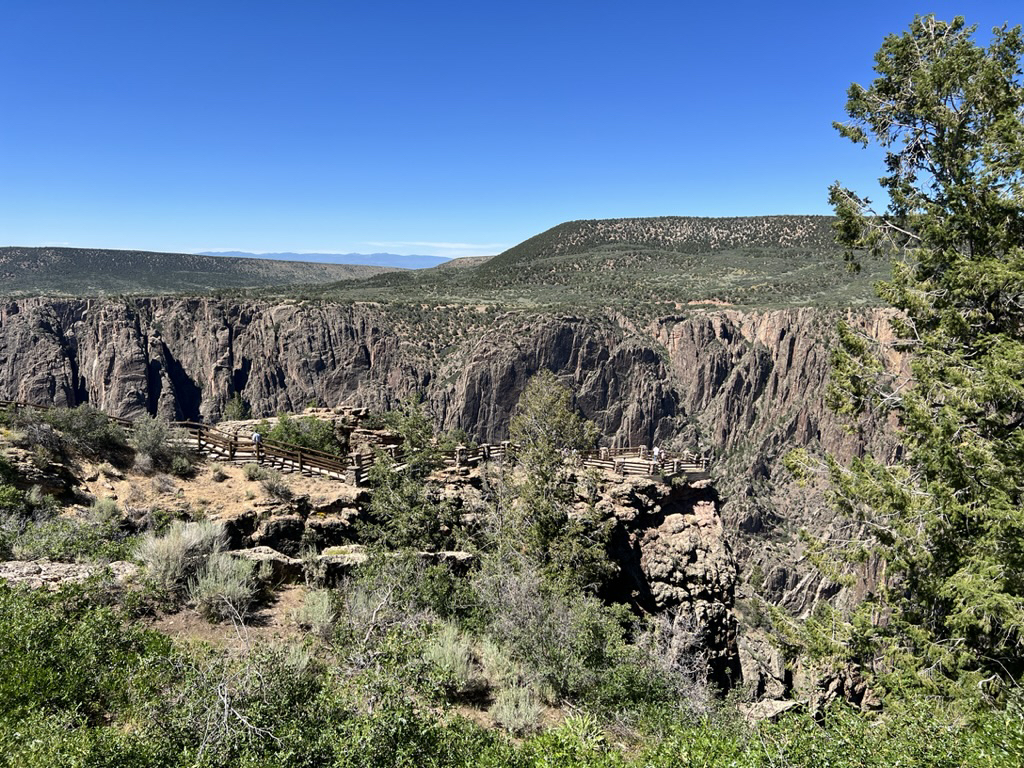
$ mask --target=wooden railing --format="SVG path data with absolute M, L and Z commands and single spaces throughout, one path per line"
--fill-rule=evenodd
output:
M 193 422 L 174 422 L 173 425 L 183 430 L 188 436 L 190 446 L 200 454 L 233 463 L 258 463 L 272 467 L 284 472 L 296 472 L 304 474 L 322 474 L 342 481 L 351 479 L 352 470 L 359 467 L 359 461 L 345 461 L 336 455 L 302 446 L 263 439 L 257 444 L 247 437 L 243 438 L 214 427 Z
M 170 422 L 181 431 L 185 445 L 199 454 L 230 463 L 257 463 L 273 467 L 283 472 L 296 472 L 309 475 L 318 474 L 354 485 L 364 485 L 379 453 L 388 455 L 395 461 L 394 469 L 401 472 L 407 464 L 405 453 L 397 445 L 383 446 L 377 453 L 365 451 L 351 453 L 345 458 L 329 453 L 292 444 L 262 439 L 257 445 L 248 436 L 241 437 L 212 426 L 190 421 Z M 585 454 L 565 456 L 567 461 L 579 461 L 582 466 L 599 469 L 624 475 L 653 476 L 669 479 L 681 476 L 698 477 L 707 473 L 711 458 L 686 451 L 679 453 L 660 452 L 656 458 L 648 447 L 633 448 L 605 448 Z M 442 456 L 444 465 L 450 467 L 470 467 L 489 462 L 501 461 L 515 452 L 516 446 L 508 441 L 500 443 L 458 447 Z M 0 407 L 45 410 L 50 407 L 0 399 Z M 123 418 L 107 417 L 131 429 L 132 421 Z

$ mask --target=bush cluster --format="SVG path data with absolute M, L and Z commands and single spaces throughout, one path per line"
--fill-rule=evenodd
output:
M 212 554 L 221 551 L 227 545 L 222 523 L 205 521 L 187 523 L 176 520 L 163 535 L 147 534 L 138 543 L 136 555 L 146 567 L 148 579 L 158 588 L 169 594 L 180 592 L 199 571 L 206 559 Z
M 311 415 L 296 417 L 281 412 L 272 428 L 267 421 L 261 421 L 255 428 L 267 441 L 285 443 L 324 452 L 342 457 L 347 451 L 347 444 L 335 429 L 332 423 Z
M 189 595 L 192 603 L 203 616 L 213 621 L 234 621 L 242 624 L 258 592 L 258 584 L 253 572 L 253 564 L 248 560 L 237 558 L 225 552 L 214 552 L 209 556 L 197 575 L 189 583 Z
M 65 459 L 75 456 L 121 460 L 129 449 L 127 432 L 120 424 L 89 404 L 72 408 L 59 407 L 44 409 L 18 409 L 11 407 L 0 409 L 0 423 L 23 432 L 29 444 L 38 447 L 47 459 Z
M 0 557 L 26 560 L 45 559 L 68 562 L 107 562 L 128 559 L 135 545 L 135 539 L 116 502 L 108 499 L 97 500 L 87 509 L 77 508 L 69 514 L 58 514 L 59 504 L 36 487 L 25 493 L 10 486 L 0 486 Z
M 156 417 L 143 416 L 134 421 L 131 432 L 131 443 L 136 452 L 136 466 L 145 471 L 158 470 L 169 471 L 180 477 L 190 477 L 193 471 L 191 453 L 187 446 L 184 433 L 180 430 L 172 427 L 166 420 Z
M 378 642 L 376 655 L 355 673 L 348 662 L 314 663 L 308 655 L 285 647 L 257 644 L 228 654 L 200 646 L 174 646 L 167 638 L 133 624 L 104 598 L 102 584 L 52 594 L 0 587 L 0 668 L 19 671 L 17 675 L 0 675 L 0 766 L 50 768 L 56 765 L 123 766 L 274 766 L 278 768 L 420 765 L 487 766 L 597 766 L 671 768 L 682 765 L 746 767 L 831 765 L 837 768 L 890 765 L 1016 767 L 1024 760 L 1024 734 L 1019 701 L 961 718 L 924 699 L 894 705 L 886 716 L 871 719 L 839 706 L 828 709 L 819 721 L 799 711 L 753 730 L 728 709 L 698 719 L 661 709 L 610 733 L 598 718 L 583 713 L 568 717 L 561 725 L 514 742 L 503 734 L 417 704 L 394 685 L 393 663 L 404 657 L 396 643 Z M 492 715 L 509 730 L 530 734 L 539 713 L 537 698 L 529 690 L 511 687 L 500 694 Z

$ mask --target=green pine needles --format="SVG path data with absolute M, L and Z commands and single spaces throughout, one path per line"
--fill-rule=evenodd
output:
M 877 143 L 887 151 L 882 185 L 890 198 L 885 212 L 874 212 L 868 200 L 835 184 L 830 195 L 839 219 L 837 233 L 854 263 L 861 253 L 889 253 L 894 259 L 893 279 L 880 285 L 879 294 L 900 312 L 894 321 L 898 347 L 911 352 L 910 381 L 886 380 L 871 349 L 846 328 L 838 355 L 832 406 L 852 416 L 872 407 L 896 413 L 903 452 L 898 464 L 868 458 L 848 468 L 832 465 L 837 494 L 848 513 L 868 522 L 889 569 L 886 587 L 880 596 L 887 619 L 872 627 L 873 662 L 888 656 L 887 669 L 913 673 L 908 678 L 941 689 L 949 682 L 974 683 L 1018 680 L 1024 671 L 1024 348 L 1024 86 L 1021 75 L 1021 29 L 995 28 L 988 47 L 979 46 L 961 17 L 947 23 L 927 16 L 916 18 L 904 34 L 887 37 L 874 59 L 878 76 L 868 87 L 850 86 L 846 108 L 851 121 L 835 125 L 842 135 L 860 144 Z

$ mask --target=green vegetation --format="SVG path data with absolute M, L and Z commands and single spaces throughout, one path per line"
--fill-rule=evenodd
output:
M 626 316 L 642 320 L 721 303 L 744 307 L 815 306 L 850 306 L 876 304 L 871 283 L 888 275 L 885 259 L 866 259 L 861 274 L 849 272 L 831 234 L 832 219 L 825 217 L 781 216 L 744 219 L 692 219 L 677 217 L 566 222 L 476 266 L 458 270 L 429 270 L 381 275 L 367 280 L 319 287 L 303 295 L 327 300 L 382 302 L 399 321 L 407 317 L 410 326 L 420 325 L 424 314 L 439 317 L 443 327 L 457 316 L 456 326 L 467 332 L 494 319 L 496 308 L 603 314 L 611 307 Z
M 223 549 L 227 543 L 222 524 L 206 521 L 191 523 L 176 521 L 162 534 L 150 533 L 143 537 L 137 545 L 136 556 L 146 567 L 148 580 L 167 597 L 173 598 L 181 593 L 189 583 L 193 581 L 201 566 L 210 555 Z
M 171 471 L 178 476 L 187 477 L 193 472 L 190 454 L 184 443 L 185 437 L 181 430 L 172 427 L 167 420 L 159 417 L 141 416 L 132 423 L 130 442 L 136 453 L 135 458 L 136 467 L 144 471 L 160 470 Z
M 328 282 L 366 277 L 388 271 L 379 267 L 310 263 L 229 257 L 73 248 L 0 247 L 0 269 L 4 274 L 3 295 L 71 295 L 76 296 L 185 293 L 192 295 L 217 291 L 273 286 Z
M 199 573 L 189 584 L 189 593 L 191 601 L 203 616 L 213 621 L 234 621 L 243 622 L 258 593 L 258 585 L 253 572 L 253 564 L 247 560 L 232 557 L 229 553 L 215 551 L 208 556 Z
M 0 408 L 0 424 L 22 432 L 26 441 L 34 447 L 44 461 L 66 458 L 73 454 L 93 458 L 102 458 L 121 462 L 129 450 L 127 432 L 121 424 L 88 404 L 73 408 L 25 409 L 12 407 Z
M 442 446 L 446 439 L 436 440 L 433 423 L 421 399 L 414 397 L 402 402 L 397 409 L 382 415 L 381 422 L 402 438 L 402 472 L 394 471 L 399 463 L 384 453 L 379 454 L 370 472 L 369 483 L 374 490 L 369 509 L 369 519 L 362 527 L 361 534 L 366 540 L 386 549 L 412 548 L 433 551 L 453 548 L 455 544 L 457 520 L 449 505 L 437 498 L 436 489 L 429 487 L 426 481 L 429 473 L 443 465 Z
M 347 445 L 338 436 L 331 422 L 310 415 L 295 417 L 282 411 L 278 416 L 272 428 L 266 420 L 259 422 L 255 429 L 265 440 L 292 445 L 341 456 L 347 452 Z
M 425 510 L 432 510 L 429 469 L 438 465 L 436 441 L 422 403 L 411 401 L 383 419 L 405 435 L 414 454 L 404 488 L 394 492 L 419 509 L 395 510 L 387 522 L 419 540 L 378 537 L 370 560 L 331 588 L 310 588 L 293 621 L 309 633 L 284 645 L 252 640 L 245 622 L 268 601 L 267 582 L 249 562 L 224 552 L 225 534 L 219 523 L 175 523 L 134 543 L 135 555 L 147 568 L 140 592 L 99 579 L 54 593 L 0 586 L 0 668 L 19 671 L 0 680 L 0 766 L 368 766 L 417 765 L 569 766 L 786 765 L 1017 765 L 1024 753 L 1024 730 L 1016 698 L 1000 709 L 963 710 L 935 699 L 892 699 L 884 713 L 872 716 L 835 706 L 816 719 L 806 712 L 791 712 L 775 723 L 747 726 L 731 703 L 717 700 L 704 683 L 695 660 L 670 659 L 657 627 L 621 604 L 608 604 L 594 594 L 610 563 L 600 531 L 589 529 L 569 503 L 563 453 L 591 447 L 595 430 L 574 412 L 569 393 L 548 373 L 530 382 L 516 410 L 514 433 L 522 445 L 517 462 L 489 478 L 495 493 L 474 521 L 451 513 L 442 528 L 417 529 Z M 235 644 L 224 650 L 193 642 L 177 642 L 139 627 L 140 614 L 188 606 L 212 622 L 231 622 Z M 467 567 L 431 562 L 417 551 L 429 530 L 474 551 L 477 560 Z M 12 465 L 0 464 L 0 503 L 6 513 L 24 516 L 44 501 L 9 484 L 20 481 Z M 89 514 L 101 520 L 121 520 L 116 504 L 100 501 Z M 458 715 L 472 708 L 483 726 Z
M 746 306 L 820 301 L 831 287 L 858 292 L 892 249 L 900 257 L 882 296 L 903 312 L 899 344 L 914 349 L 913 384 L 886 380 L 869 344 L 844 328 L 831 401 L 841 412 L 892 411 L 899 419 L 904 451 L 897 465 L 864 458 L 848 469 L 831 462 L 838 502 L 854 522 L 872 532 L 874 553 L 887 563 L 877 591 L 849 618 L 822 602 L 805 622 L 786 624 L 767 618 L 792 653 L 861 667 L 883 700 L 882 712 L 855 711 L 837 701 L 825 709 L 798 708 L 755 727 L 741 717 L 742 689 L 725 702 L 709 689 L 700 658 L 680 658 L 661 626 L 632 604 L 607 600 L 603 588 L 615 568 L 599 518 L 582 507 L 566 464 L 593 444 L 596 430 L 574 411 L 571 395 L 546 371 L 528 383 L 510 426 L 518 457 L 477 477 L 480 505 L 458 510 L 431 481 L 442 445 L 421 402 L 410 401 L 382 419 L 405 439 L 404 473 L 382 461 L 374 475 L 368 522 L 357 531 L 369 559 L 328 586 L 324 572 L 306 572 L 311 584 L 293 622 L 309 633 L 284 645 L 255 640 L 247 623 L 268 597 L 266 575 L 225 551 L 225 532 L 218 524 L 176 524 L 135 540 L 117 503 L 102 501 L 72 514 L 21 476 L 13 461 L 0 461 L 0 555 L 102 560 L 131 551 L 147 567 L 144 591 L 103 580 L 51 592 L 0 588 L 0 766 L 645 766 L 1018 766 L 1024 763 L 1022 492 L 1024 485 L 1024 249 L 1024 138 L 1020 32 L 998 31 L 989 49 L 978 48 L 961 20 L 946 24 L 927 16 L 882 46 L 872 87 L 851 89 L 846 137 L 888 147 L 890 210 L 876 217 L 854 193 L 834 187 L 841 240 L 855 250 L 862 271 L 848 278 L 825 235 L 831 220 L 796 217 L 718 221 L 682 219 L 576 222 L 558 227 L 480 266 L 432 276 L 386 276 L 347 290 L 350 299 L 389 295 L 413 325 L 433 311 L 441 356 L 448 342 L 496 320 L 489 303 L 595 310 L 617 295 L 626 314 L 639 318 L 693 301 L 728 301 Z M 32 469 L 56 478 L 55 462 L 135 453 L 136 465 L 171 467 L 184 455 L 163 423 L 144 419 L 127 436 L 89 410 L 45 415 L 5 412 L 0 417 L 32 447 Z M 228 622 L 229 648 L 171 639 L 140 627 L 142 614 L 188 604 L 212 622 Z M 320 421 L 285 417 L 265 437 L 338 452 Z M 252 464 L 243 473 L 280 500 L 290 496 L 277 474 Z M 439 551 L 457 546 L 469 550 L 469 558 Z
M 610 733 L 598 718 L 581 713 L 518 743 L 436 707 L 415 703 L 400 686 L 409 680 L 412 657 L 394 633 L 381 635 L 371 665 L 354 663 L 353 657 L 325 663 L 280 646 L 256 644 L 231 654 L 196 646 L 176 646 L 157 633 L 139 628 L 122 609 L 105 601 L 102 583 L 52 594 L 0 587 L 0 667 L 19 674 L 0 676 L 0 765 L 39 768 L 61 765 L 115 766 L 410 766 L 433 765 L 494 766 L 725 766 L 1017 766 L 1024 753 L 1020 711 L 980 712 L 959 720 L 923 700 L 895 706 L 890 715 L 872 720 L 839 706 L 828 711 L 819 724 L 806 714 L 789 714 L 754 731 L 724 711 L 692 716 L 654 711 Z M 537 700 L 519 688 L 512 688 L 497 701 L 496 717 L 513 731 L 531 732 L 537 721 Z
M 6 520 L 1 524 L 8 538 L 5 545 L 0 545 L 0 550 L 6 548 L 14 559 L 28 560 L 45 559 L 68 562 L 107 562 L 128 559 L 136 544 L 136 538 L 125 525 L 121 512 L 116 503 L 109 500 L 99 500 L 86 510 L 72 515 L 56 515 L 56 505 L 37 492 L 36 501 L 32 503 L 32 493 L 26 497 L 27 504 L 23 512 L 7 513 Z
M 223 414 L 225 420 L 248 420 L 251 416 L 251 406 L 239 393 L 235 393 L 226 405 Z
M 895 324 L 899 345 L 913 352 L 910 382 L 883 378 L 872 348 L 847 330 L 838 353 L 833 401 L 851 415 L 869 409 L 896 414 L 904 451 L 896 464 L 868 457 L 847 468 L 831 463 L 839 504 L 852 519 L 866 524 L 889 571 L 874 600 L 854 618 L 849 653 L 892 687 L 912 686 L 965 697 L 1018 684 L 1024 669 L 1024 395 L 1024 178 L 1024 134 L 1021 65 L 1024 43 L 1019 29 L 996 29 L 987 49 L 977 45 L 961 17 L 947 23 L 930 16 L 917 18 L 903 35 L 888 37 L 875 58 L 878 77 L 868 88 L 852 85 L 846 107 L 852 121 L 837 128 L 855 143 L 877 143 L 888 152 L 882 183 L 891 198 L 887 211 L 876 215 L 862 197 L 837 185 L 831 191 L 839 218 L 838 232 L 853 259 L 864 253 L 894 255 L 893 279 L 879 287 L 881 296 L 903 313 Z
M 559 580 L 581 587 L 596 587 L 614 570 L 606 552 L 607 533 L 596 520 L 569 515 L 569 507 L 575 492 L 569 481 L 568 458 L 595 448 L 598 436 L 596 425 L 581 418 L 570 405 L 571 393 L 559 384 L 553 373 L 544 370 L 531 379 L 521 397 L 510 422 L 510 438 L 517 446 L 516 459 L 523 471 L 512 483 L 517 502 L 513 505 L 512 534 L 522 552 L 542 569 Z

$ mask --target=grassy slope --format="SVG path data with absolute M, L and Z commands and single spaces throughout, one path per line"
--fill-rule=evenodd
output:
M 43 294 L 76 295 L 194 293 L 231 289 L 279 286 L 300 283 L 320 283 L 363 278 L 388 271 L 384 268 L 194 255 L 96 249 L 4 247 L 0 249 L 0 285 L 4 294 Z
M 314 294 L 323 299 L 424 303 L 463 303 L 585 311 L 612 307 L 639 318 L 672 313 L 694 304 L 724 304 L 750 308 L 790 306 L 855 306 L 875 303 L 872 284 L 888 275 L 887 264 L 867 259 L 860 273 L 851 273 L 832 240 L 831 217 L 780 216 L 724 219 L 665 218 L 580 221 L 558 225 L 477 266 L 456 270 L 393 273 L 362 281 L 322 286 Z
M 263 296 L 428 305 L 451 304 L 598 312 L 611 308 L 637 318 L 671 314 L 691 305 L 710 304 L 754 308 L 793 306 L 856 306 L 876 303 L 871 285 L 888 274 L 887 263 L 866 259 L 859 274 L 848 272 L 840 250 L 834 245 L 830 217 L 778 216 L 710 219 L 674 217 L 563 222 L 490 259 L 467 261 L 455 269 L 388 271 L 379 268 L 175 254 L 59 248 L 0 248 L 0 281 L 6 293 L 94 295 L 125 293 L 192 293 L 254 289 Z

